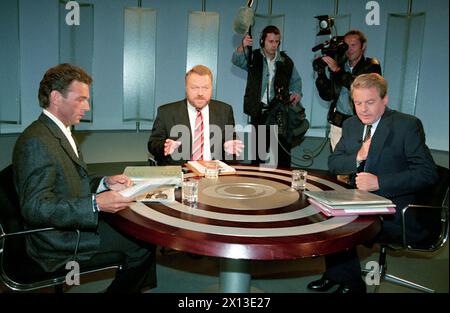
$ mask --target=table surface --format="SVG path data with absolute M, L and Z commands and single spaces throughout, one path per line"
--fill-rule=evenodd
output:
M 191 208 L 180 203 L 180 190 L 176 191 L 177 202 L 165 203 L 138 203 L 109 217 L 112 224 L 124 232 L 141 240 L 176 250 L 197 254 L 235 259 L 260 260 L 285 260 L 329 254 L 351 248 L 374 237 L 382 227 L 377 216 L 362 216 L 326 217 L 309 204 L 302 192 L 290 190 L 291 171 L 278 169 L 263 169 L 251 166 L 234 166 L 237 170 L 235 175 L 220 176 L 217 180 L 200 178 L 199 201 L 197 208 Z M 306 186 L 307 190 L 333 190 L 346 189 L 345 185 L 330 177 L 309 172 Z M 185 174 L 185 178 L 193 177 L 191 173 Z

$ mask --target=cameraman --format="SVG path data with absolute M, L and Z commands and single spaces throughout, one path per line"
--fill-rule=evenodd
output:
M 316 84 L 320 97 L 324 100 L 331 101 L 327 119 L 330 124 L 330 130 L 329 137 L 332 150 L 333 152 L 342 135 L 342 124 L 344 120 L 354 115 L 354 107 L 349 92 L 350 86 L 354 79 L 360 74 L 373 73 L 377 73 L 381 75 L 381 68 L 378 60 L 374 58 L 368 58 L 364 56 L 367 45 L 367 38 L 360 30 L 350 30 L 344 36 L 344 41 L 348 46 L 343 63 L 338 64 L 334 59 L 329 56 L 323 56 L 322 59 L 326 64 L 330 73 L 329 79 L 324 71 L 318 71 L 318 76 L 316 80 Z
M 258 126 L 263 125 L 267 126 L 265 131 L 266 139 L 266 152 L 269 145 L 269 124 L 274 125 L 273 121 L 266 121 L 270 112 L 275 107 L 275 102 L 282 101 L 294 106 L 300 102 L 302 85 L 300 77 L 291 58 L 284 52 L 279 50 L 281 34 L 278 28 L 271 24 L 263 29 L 259 42 L 260 48 L 252 51 L 251 47 L 253 43 L 252 37 L 247 34 L 243 39 L 242 43 L 234 52 L 232 58 L 232 63 L 241 68 L 248 71 L 247 84 L 244 99 L 244 113 L 251 117 L 251 124 L 256 128 L 256 160 L 252 160 L 252 164 L 258 164 L 262 162 L 258 154 L 260 137 L 258 133 Z M 278 166 L 290 168 L 291 164 L 291 159 L 290 152 L 292 143 L 282 136 L 278 136 L 278 154 L 276 159 Z

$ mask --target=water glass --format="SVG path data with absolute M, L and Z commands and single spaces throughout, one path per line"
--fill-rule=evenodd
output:
M 306 186 L 307 176 L 307 171 L 305 170 L 292 170 L 292 174 L 291 187 L 292 188 L 296 190 L 305 190 Z
M 183 181 L 182 184 L 182 203 L 189 206 L 195 207 L 197 206 L 198 196 L 198 180 L 189 180 L 187 181 Z
M 220 168 L 219 164 L 213 163 L 207 165 L 205 171 L 205 178 L 211 179 L 215 179 L 218 178 L 220 170 Z

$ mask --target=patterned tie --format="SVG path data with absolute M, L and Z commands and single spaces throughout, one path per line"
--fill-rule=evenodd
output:
M 194 137 L 192 155 L 192 160 L 202 160 L 203 158 L 203 147 L 204 143 L 203 130 L 203 119 L 202 114 L 200 110 L 197 110 L 196 121 L 195 119 Z
M 363 142 L 365 142 L 371 138 L 371 129 L 372 125 L 368 125 L 367 124 L 366 129 L 364 136 Z M 357 172 L 359 173 L 364 171 L 365 166 L 366 162 L 366 160 L 362 160 L 364 161 L 361 161 L 357 168 Z

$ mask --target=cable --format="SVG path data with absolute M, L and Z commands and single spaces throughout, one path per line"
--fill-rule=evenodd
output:
M 304 150 L 303 149 L 304 153 L 301 158 L 299 158 L 295 156 L 282 145 L 278 138 L 278 134 L 275 132 L 274 134 L 277 140 L 278 145 L 283 149 L 283 151 L 291 157 L 291 164 L 294 164 L 295 166 L 302 167 L 310 167 L 314 163 L 314 159 L 321 153 L 329 140 L 328 136 L 329 134 L 329 126 L 328 128 L 327 126 L 324 140 L 320 143 L 318 147 L 313 150 Z M 305 165 L 306 164 L 299 164 L 292 161 L 292 159 L 302 162 L 309 162 Z

